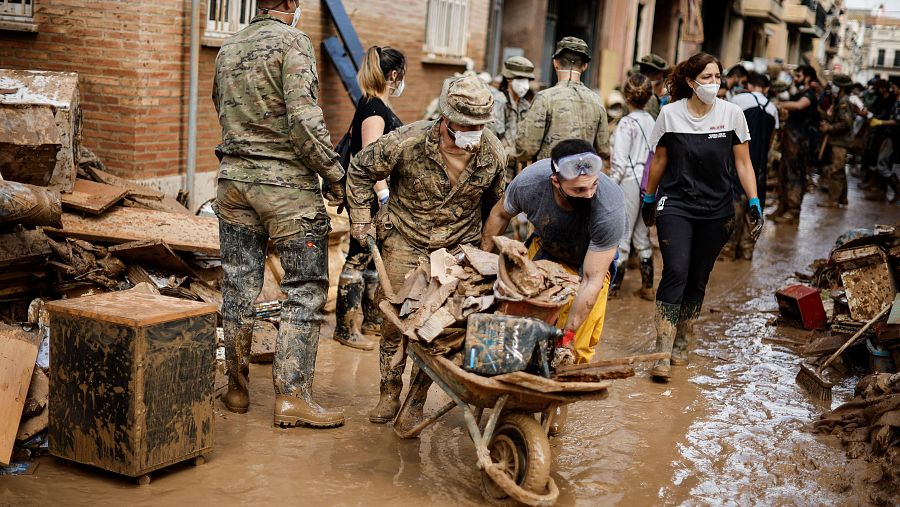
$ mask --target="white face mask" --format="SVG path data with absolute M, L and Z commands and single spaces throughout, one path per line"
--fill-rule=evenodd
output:
M 301 18 L 301 8 L 298 3 L 293 14 L 293 18 L 290 26 L 296 28 Z M 284 14 L 290 14 L 286 12 L 273 9 L 269 9 L 269 12 L 274 12 Z
M 832 85 L 831 90 L 833 95 L 838 95 L 840 90 L 840 88 L 836 85 Z
M 467 151 L 475 151 L 480 145 L 483 130 L 469 131 L 453 131 L 448 125 L 447 129 L 453 138 L 456 146 Z
M 694 92 L 702 102 L 709 105 L 713 104 L 716 98 L 720 85 L 717 83 L 705 84 L 701 84 L 695 81 L 697 86 L 694 90 Z
M 513 92 L 519 97 L 524 97 L 528 92 L 530 88 L 530 81 L 526 78 L 517 78 L 510 81 L 510 86 Z
M 402 94 L 405 88 L 405 80 L 399 82 L 392 91 L 390 95 L 394 97 L 400 97 Z

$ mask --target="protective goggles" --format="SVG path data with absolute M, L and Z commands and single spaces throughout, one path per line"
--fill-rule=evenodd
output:
M 581 176 L 598 176 L 603 167 L 603 161 L 599 156 L 593 153 L 586 152 L 581 154 L 571 155 L 563 158 L 558 161 L 551 161 L 553 172 L 561 178 L 565 180 L 571 180 Z

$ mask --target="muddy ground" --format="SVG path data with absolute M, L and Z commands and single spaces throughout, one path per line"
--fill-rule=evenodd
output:
M 672 384 L 651 384 L 642 368 L 636 377 L 614 382 L 609 399 L 573 405 L 566 433 L 552 440 L 554 477 L 561 491 L 558 505 L 867 505 L 872 491 L 870 465 L 848 459 L 836 440 L 803 432 L 803 425 L 820 412 L 794 384 L 798 358 L 776 343 L 788 331 L 768 325 L 778 310 L 772 293 L 813 260 L 827 255 L 836 237 L 848 229 L 896 221 L 898 207 L 863 201 L 852 181 L 849 210 L 816 208 L 821 194 L 808 195 L 799 227 L 767 225 L 752 262 L 718 263 L 712 277 L 700 326 L 700 340 L 689 367 L 676 369 Z M 278 429 L 272 426 L 271 368 L 255 364 L 251 370 L 252 398 L 248 415 L 230 414 L 217 405 L 215 449 L 203 466 L 178 465 L 154 474 L 152 484 L 141 487 L 119 477 L 43 456 L 34 476 L 0 477 L 0 504 L 5 505 L 242 505 L 482 505 L 472 444 L 464 431 L 461 414 L 454 412 L 415 440 L 399 441 L 389 427 L 370 424 L 365 416 L 377 398 L 377 353 L 352 351 L 329 340 L 332 315 L 321 343 L 315 389 L 322 404 L 346 408 L 347 425 L 334 430 Z M 611 302 L 600 357 L 611 357 L 652 351 L 655 338 L 652 326 L 653 304 L 630 295 L 640 280 L 636 269 L 626 274 L 625 297 Z M 850 378 L 835 389 L 835 406 L 848 397 L 856 379 Z M 440 405 L 447 399 L 433 387 L 429 407 Z

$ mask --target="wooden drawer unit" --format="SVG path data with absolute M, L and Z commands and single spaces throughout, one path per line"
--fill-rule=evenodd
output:
M 175 298 L 124 291 L 53 302 L 47 305 L 51 316 L 49 447 L 52 455 L 149 481 L 148 473 L 171 464 L 195 458 L 211 451 L 213 443 L 213 411 L 216 338 L 216 308 L 210 305 Z

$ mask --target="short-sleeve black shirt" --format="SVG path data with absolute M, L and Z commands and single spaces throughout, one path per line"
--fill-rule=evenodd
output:
M 361 130 L 363 121 L 368 118 L 374 116 L 379 116 L 384 120 L 385 126 L 382 135 L 387 134 L 402 126 L 402 122 L 392 110 L 380 99 L 376 97 L 370 98 L 363 96 L 359 101 L 352 122 L 350 156 L 356 155 L 362 148 Z

